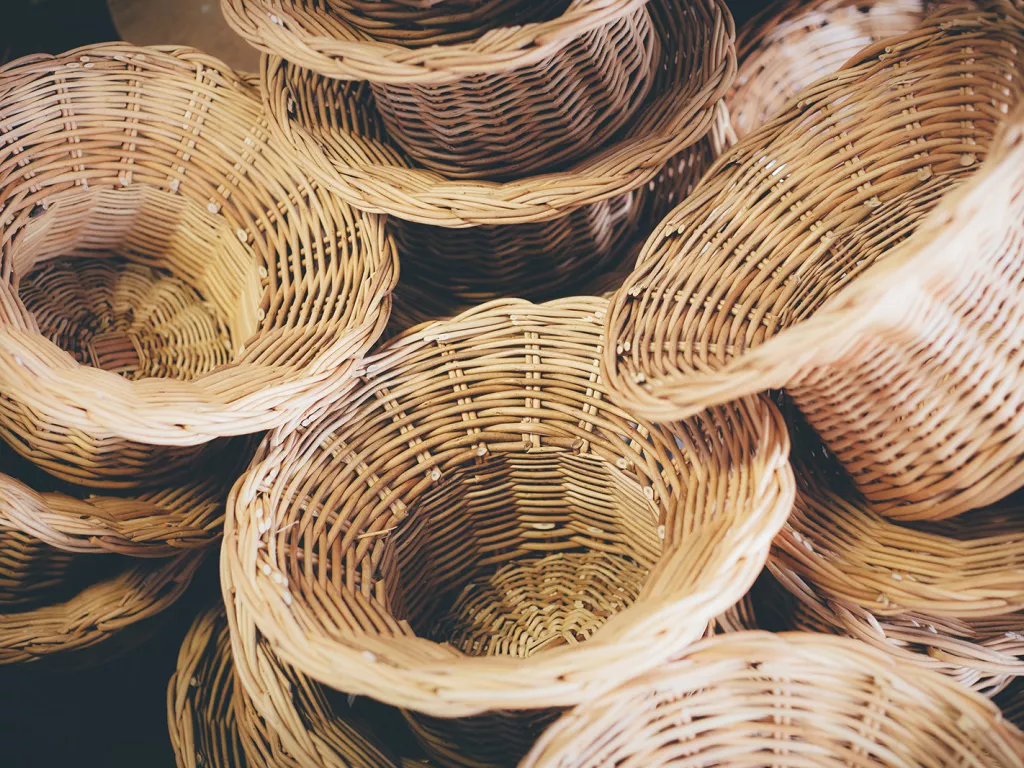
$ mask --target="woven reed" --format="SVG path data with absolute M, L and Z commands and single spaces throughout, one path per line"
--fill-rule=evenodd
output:
M 880 40 L 909 32 L 921 23 L 927 11 L 925 0 L 782 0 L 771 5 L 747 22 L 739 32 L 737 42 L 739 67 L 734 85 L 726 100 L 735 134 L 741 137 L 763 124 L 804 88 L 815 81 L 836 71 L 863 48 Z
M 782 768 L 828 765 L 855 766 L 883 765 L 934 768 L 958 765 L 999 767 L 1019 765 L 1024 757 L 1024 734 L 1002 719 L 993 704 L 941 676 L 918 669 L 906 670 L 887 656 L 849 639 L 797 633 L 780 635 L 754 632 L 723 636 L 701 644 L 683 658 L 579 706 L 549 729 L 523 763 L 521 768 L 585 768 L 614 765 L 661 766 L 737 766 L 770 765 Z
M 113 44 L 79 49 L 57 57 L 36 55 L 0 68 L 0 196 L 4 201 L 0 247 L 0 418 L 0 434 L 21 452 L 71 482 L 105 485 L 156 484 L 154 473 L 184 472 L 199 446 L 218 437 L 259 431 L 293 419 L 335 387 L 385 327 L 397 265 L 393 246 L 377 217 L 359 214 L 303 178 L 290 153 L 271 141 L 256 92 L 217 60 L 189 49 L 149 49 Z
M 236 681 L 232 662 L 230 639 L 223 609 L 220 605 L 202 612 L 194 621 L 184 639 L 178 655 L 176 668 L 168 684 L 167 695 L 168 730 L 178 768 L 247 768 L 235 714 Z
M 1021 303 L 1024 150 L 1017 121 L 993 147 L 994 135 L 1020 97 L 1024 18 L 1018 7 L 995 0 L 982 11 L 958 6 L 935 13 L 914 32 L 867 48 L 842 71 L 807 88 L 773 119 L 719 158 L 689 198 L 662 223 L 645 247 L 636 270 L 613 300 L 602 367 L 619 401 L 647 419 L 669 421 L 745 394 L 783 386 L 879 511 L 900 518 L 946 517 L 996 500 L 1020 485 L 1024 468 L 1018 403 L 1020 363 L 1009 351 L 1019 346 Z M 981 166 L 985 170 L 960 192 L 949 193 Z
M 757 606 L 774 606 L 773 619 L 779 628 L 809 631 L 852 637 L 890 655 L 900 664 L 927 668 L 952 678 L 965 687 L 990 696 L 1002 690 L 1016 677 L 1024 675 L 1024 612 L 977 619 L 953 619 L 911 612 L 895 616 L 876 616 L 864 608 L 844 600 L 827 596 L 793 572 L 776 563 L 771 563 L 770 568 L 778 587 L 766 594 Z M 783 588 L 791 596 L 788 600 L 777 592 Z
M 112 644 L 123 640 L 126 633 L 173 605 L 184 592 L 205 556 L 203 552 L 182 554 L 162 560 L 141 562 L 128 560 L 114 573 L 91 583 L 73 582 L 77 592 L 66 599 L 20 610 L 0 613 L 0 664 L 37 661 L 58 654 L 79 653 L 103 643 Z
M 358 116 L 344 112 L 338 93 L 352 92 L 353 87 L 329 86 L 330 81 L 287 68 L 279 56 L 266 57 L 263 69 L 263 91 L 275 135 L 295 149 L 302 168 L 314 179 L 359 209 L 434 226 L 455 228 L 548 221 L 568 215 L 571 211 L 624 194 L 649 183 L 672 157 L 706 136 L 716 118 L 716 107 L 735 76 L 734 26 L 726 6 L 717 0 L 652 0 L 648 8 L 665 52 L 651 89 L 651 95 L 621 137 L 588 157 L 559 172 L 501 182 L 454 180 L 431 170 L 415 167 L 391 142 L 378 135 L 360 135 Z M 290 58 L 294 65 L 305 65 L 301 59 Z
M 774 407 L 766 400 L 746 399 L 668 429 L 640 423 L 608 402 L 596 367 L 606 300 L 588 298 L 535 305 L 520 301 L 494 302 L 447 322 L 426 326 L 392 341 L 368 361 L 368 379 L 306 419 L 304 427 L 271 433 L 230 500 L 223 561 L 242 603 L 283 660 L 333 688 L 438 717 L 464 717 L 500 709 L 530 710 L 571 705 L 612 680 L 656 665 L 703 634 L 708 623 L 746 593 L 792 503 L 787 437 Z M 630 608 L 627 588 L 574 594 L 553 579 L 542 591 L 551 615 L 534 625 L 519 624 L 518 616 L 533 616 L 534 604 L 517 598 L 501 613 L 503 646 L 517 655 L 474 656 L 443 642 L 455 623 L 476 637 L 476 612 L 445 616 L 453 600 L 516 573 L 529 582 L 540 558 L 590 555 L 621 579 L 640 579 L 635 566 L 649 573 Z M 586 641 L 566 624 L 576 611 L 602 626 Z

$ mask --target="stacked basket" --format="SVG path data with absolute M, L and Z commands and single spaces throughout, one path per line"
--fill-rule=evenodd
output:
M 192 50 L 160 50 L 108 45 L 19 60 L 0 70 L 0 378 L 0 557 L 5 613 L 0 618 L 0 662 L 19 661 L 90 646 L 160 611 L 180 597 L 206 552 L 220 539 L 227 490 L 253 452 L 247 435 L 287 422 L 334 391 L 385 327 L 396 270 L 395 253 L 378 217 L 358 213 L 308 183 L 271 138 L 256 89 L 215 60 Z

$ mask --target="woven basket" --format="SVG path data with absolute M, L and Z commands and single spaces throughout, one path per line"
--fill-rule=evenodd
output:
M 663 222 L 646 245 L 634 273 L 613 300 L 602 367 L 620 403 L 654 422 L 670 421 L 752 392 L 784 387 L 876 508 L 889 516 L 913 519 L 946 517 L 999 499 L 1024 481 L 1024 434 L 1018 422 L 1020 362 L 1014 353 L 1024 326 L 1022 288 L 1024 237 L 1024 149 L 1019 138 L 1024 116 L 1005 118 L 1020 97 L 1024 15 L 1011 4 L 993 0 L 988 11 L 953 8 L 932 15 L 917 31 L 867 49 L 844 70 L 809 87 L 772 120 L 719 159 L 688 199 Z M 963 190 L 948 194 L 981 166 L 984 170 Z M 994 134 L 1004 122 L 1014 123 L 998 140 Z
M 890 655 L 903 665 L 924 667 L 952 678 L 965 687 L 990 697 L 1000 691 L 1017 676 L 1024 675 L 1024 612 L 977 619 L 954 619 L 913 612 L 892 616 L 877 616 L 865 609 L 842 599 L 827 596 L 795 573 L 776 563 L 770 563 L 775 588 L 762 591 L 758 606 L 771 611 L 773 628 L 807 631 L 852 637 Z
M 938 675 L 915 669 L 908 672 L 886 655 L 848 639 L 798 633 L 777 635 L 751 631 L 706 641 L 680 660 L 638 678 L 577 708 L 549 729 L 521 765 L 525 768 L 594 768 L 613 765 L 655 767 L 771 765 L 786 768 L 877 765 L 936 768 L 958 765 L 995 768 L 1021 764 L 1024 754 L 1024 734 L 1005 721 L 991 703 Z
M 746 593 L 793 502 L 787 437 L 774 407 L 764 399 L 746 399 L 667 429 L 638 422 L 607 402 L 596 365 L 606 300 L 587 298 L 534 305 L 521 301 L 494 302 L 450 321 L 429 325 L 394 340 L 367 362 L 368 377 L 335 404 L 310 414 L 304 427 L 272 432 L 230 500 L 223 560 L 241 602 L 284 661 L 331 687 L 436 717 L 465 717 L 499 710 L 534 710 L 572 705 L 613 680 L 656 665 L 703 634 L 709 622 Z M 506 586 L 513 588 L 502 607 L 493 600 Z
M 738 36 L 737 44 L 739 67 L 734 86 L 726 98 L 732 125 L 737 136 L 743 136 L 761 125 L 778 112 L 795 95 L 815 81 L 838 70 L 863 48 L 880 40 L 909 32 L 921 23 L 927 11 L 926 0 L 782 0 L 770 6 L 746 23 Z
M 34 56 L 0 68 L 0 225 L 0 391 L 0 436 L 62 478 L 97 485 L 143 485 L 194 460 L 195 447 L 219 437 L 259 431 L 295 418 L 337 385 L 385 327 L 397 265 L 393 246 L 378 217 L 359 214 L 303 179 L 290 156 L 270 140 L 257 93 L 219 62 L 191 49 L 146 49 L 116 44 L 80 49 L 58 57 Z
M 645 8 L 646 0 L 574 0 L 564 12 L 547 21 L 491 30 L 470 43 L 447 43 L 441 35 L 432 40 L 389 40 L 385 28 L 365 29 L 374 20 L 343 4 L 311 4 L 294 0 L 221 0 L 229 24 L 257 47 L 326 77 L 368 81 L 391 135 L 421 165 L 453 178 L 509 178 L 556 169 L 601 147 L 635 115 L 653 85 L 661 56 L 659 30 Z M 466 32 L 471 35 L 480 31 L 471 23 Z M 500 18 L 492 15 L 488 25 Z

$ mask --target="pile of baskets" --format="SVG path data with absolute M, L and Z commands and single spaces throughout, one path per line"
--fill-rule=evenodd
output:
M 1024 11 L 1017 0 L 819 0 L 776 4 L 736 35 L 722 0 L 221 0 L 228 23 L 263 53 L 258 75 L 241 75 L 199 51 L 111 44 L 15 61 L 0 70 L 0 662 L 123 645 L 182 594 L 208 552 L 220 551 L 220 595 L 191 625 L 166 695 L 171 738 L 181 768 L 706 766 L 1023 765 L 1024 644 L 1024 318 Z

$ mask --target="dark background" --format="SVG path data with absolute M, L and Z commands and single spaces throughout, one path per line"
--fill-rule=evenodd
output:
M 0 765 L 4 768 L 62 768 L 67 765 L 103 768 L 174 768 L 174 760 L 166 729 L 166 686 L 176 662 L 177 652 L 192 617 L 217 594 L 215 557 L 211 559 L 198 582 L 168 618 L 161 619 L 153 630 L 155 637 L 141 647 L 102 666 L 79 671 L 40 665 L 0 667 Z M 56 53 L 82 45 L 119 38 L 104 0 L 0 0 L 0 61 L 38 52 Z M 730 0 L 738 26 L 765 5 L 767 0 Z

